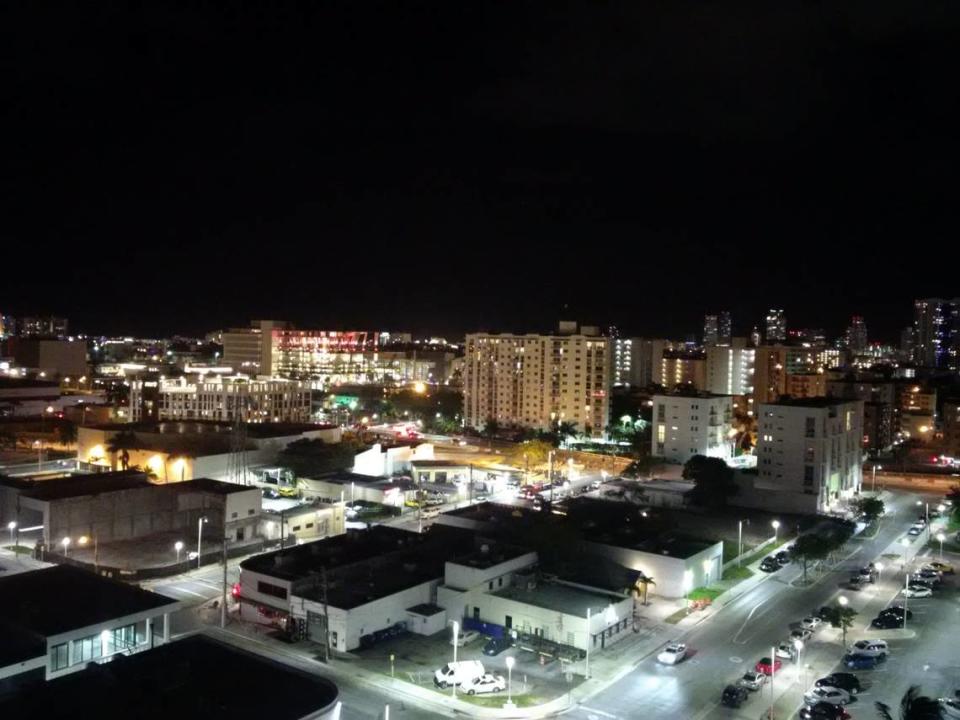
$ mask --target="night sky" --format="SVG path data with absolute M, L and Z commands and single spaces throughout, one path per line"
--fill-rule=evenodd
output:
M 865 314 L 872 335 L 894 336 L 910 320 L 913 297 L 960 294 L 957 213 L 959 2 L 919 2 L 681 2 L 319 2 L 196 2 L 190 10 L 156 3 L 6 4 L 0 14 L 4 37 L 0 312 L 66 314 L 76 330 L 97 333 L 196 333 L 261 317 L 289 318 L 307 327 L 389 329 L 453 334 L 476 329 L 544 330 L 561 317 L 620 327 L 624 333 L 681 335 L 700 331 L 704 311 L 732 310 L 736 331 L 745 334 L 769 306 L 785 306 L 791 326 L 814 325 L 839 333 L 853 313 Z

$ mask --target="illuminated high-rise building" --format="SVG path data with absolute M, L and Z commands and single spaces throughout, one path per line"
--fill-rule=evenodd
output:
M 787 339 L 787 323 L 785 313 L 783 309 L 772 309 L 768 311 L 766 318 L 766 330 L 765 339 L 767 343 L 782 342 Z

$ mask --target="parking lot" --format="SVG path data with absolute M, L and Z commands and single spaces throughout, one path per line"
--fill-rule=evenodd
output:
M 352 653 L 367 669 L 389 675 L 391 671 L 391 655 L 393 655 L 393 673 L 395 677 L 426 687 L 433 687 L 434 672 L 453 659 L 453 647 L 450 642 L 450 631 L 446 630 L 429 637 L 405 632 L 398 637 L 384 640 L 365 650 L 357 650 Z M 530 696 L 540 702 L 557 696 L 575 687 L 581 680 L 580 675 L 571 675 L 571 681 L 566 680 L 566 663 L 556 660 L 549 660 L 542 665 L 537 654 L 516 649 L 506 650 L 493 657 L 482 655 L 482 649 L 487 639 L 482 636 L 465 646 L 457 649 L 457 660 L 478 660 L 483 663 L 485 671 L 507 677 L 506 657 L 514 657 L 515 663 L 512 674 L 513 697 Z M 495 694 L 502 695 L 506 701 L 506 692 Z

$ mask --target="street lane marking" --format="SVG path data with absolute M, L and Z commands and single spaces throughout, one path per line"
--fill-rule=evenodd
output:
M 160 592 L 167 590 L 173 592 L 180 592 L 189 594 L 204 599 L 209 599 L 209 596 L 198 593 L 188 589 L 176 586 L 164 586 L 158 589 Z
M 738 639 L 740 635 L 746 628 L 750 622 L 754 614 L 763 604 L 767 602 L 767 599 L 762 600 L 753 607 L 744 621 L 741 627 L 733 638 L 733 642 L 736 644 L 746 644 L 750 638 L 747 638 L 742 640 Z
M 609 718 L 612 720 L 617 720 L 617 716 L 607 712 L 597 709 L 591 708 L 586 706 L 582 706 L 579 708 L 588 713 L 590 718 L 595 718 L 598 716 Z

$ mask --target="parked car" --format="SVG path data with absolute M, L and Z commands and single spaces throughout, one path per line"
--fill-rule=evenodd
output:
M 909 583 L 911 585 L 921 585 L 933 589 L 940 585 L 941 582 L 939 578 L 927 577 L 915 573 L 910 576 Z
M 861 685 L 857 676 L 851 673 L 836 672 L 819 679 L 815 682 L 815 687 L 834 687 L 842 689 L 853 695 L 858 694 L 861 689 Z
M 960 698 L 940 698 L 938 701 L 940 706 L 941 714 L 944 718 L 960 718 Z
M 870 656 L 886 655 L 888 652 L 888 646 L 886 641 L 878 639 L 863 639 L 854 643 L 850 648 L 851 653 Z
M 778 564 L 782 566 L 790 564 L 791 560 L 790 554 L 785 550 L 780 550 L 774 557 Z
M 850 578 L 847 585 L 849 589 L 854 590 L 859 590 L 863 587 L 866 582 L 864 578 L 858 574 L 853 574 Z
M 925 585 L 913 584 L 900 591 L 906 598 L 930 598 L 933 594 L 933 589 Z
M 484 666 L 480 661 L 472 660 L 447 663 L 442 668 L 435 671 L 434 684 L 442 688 L 446 688 L 452 685 L 459 685 L 473 680 L 485 674 Z
M 475 630 L 463 630 L 456 634 L 457 642 L 457 647 L 464 647 L 462 646 L 467 645 L 480 638 L 480 634 Z M 450 644 L 453 645 L 453 634 L 450 637 Z
M 778 658 L 763 657 L 756 663 L 755 668 L 756 671 L 769 676 L 775 672 L 779 672 L 782 668 L 782 661 Z
M 767 676 L 762 673 L 754 671 L 748 671 L 738 680 L 738 684 L 751 691 L 759 691 L 767 681 Z
M 924 527 L 913 526 L 908 530 L 907 534 L 914 537 L 918 536 L 924 531 Z
M 954 567 L 950 564 L 939 561 L 936 561 L 923 564 L 920 569 L 931 569 L 942 573 L 953 574 L 955 571 Z
M 507 649 L 511 648 L 513 645 L 513 639 L 507 636 L 496 638 L 490 638 L 484 645 L 482 649 L 482 654 L 489 656 L 495 656 Z
M 469 695 L 497 692 L 505 690 L 507 683 L 503 676 L 490 674 L 485 674 L 477 678 L 462 683 L 461 690 Z
M 740 685 L 726 685 L 722 693 L 721 702 L 724 706 L 738 708 L 749 698 L 749 694 L 748 690 Z
M 818 686 L 807 692 L 804 696 L 804 701 L 812 705 L 821 702 L 826 702 L 835 705 L 844 705 L 850 702 L 851 697 L 849 693 L 842 689 L 828 686 Z
M 801 627 L 808 630 L 813 631 L 817 630 L 823 623 L 823 619 L 819 617 L 815 616 L 808 616 L 801 621 Z
M 682 643 L 670 643 L 657 657 L 658 661 L 664 664 L 674 665 L 682 661 L 686 656 L 687 646 Z
M 874 656 L 870 656 L 852 653 L 849 653 L 843 657 L 844 666 L 849 669 L 856 670 L 868 670 L 873 669 L 886 659 L 886 655 Z
M 799 717 L 803 720 L 848 720 L 852 717 L 842 706 L 834 705 L 827 703 L 817 703 L 817 704 L 804 706 L 799 713 Z
M 822 621 L 828 621 L 832 616 L 833 612 L 833 608 L 829 606 L 821 606 L 819 609 L 812 612 L 812 616 L 818 618 Z
M 876 572 L 873 568 L 869 567 L 864 567 L 859 569 L 858 573 L 862 579 L 863 578 L 864 582 L 871 583 L 875 582 L 876 576 Z
M 791 640 L 800 640 L 805 642 L 813 635 L 812 631 L 806 628 L 801 627 L 792 631 L 790 635 Z
M 938 583 L 943 581 L 942 572 L 929 568 L 922 568 L 913 574 L 922 578 L 936 580 Z
M 879 615 L 871 621 L 871 627 L 878 629 L 891 629 L 902 628 L 904 625 L 904 618 L 893 615 Z
M 771 556 L 767 556 L 761 563 L 760 566 L 760 570 L 767 573 L 774 572 L 780 569 L 781 565 L 776 559 Z
M 781 641 L 776 648 L 775 653 L 778 658 L 792 659 L 796 651 L 796 649 L 792 641 Z
M 905 608 L 901 605 L 895 605 L 886 608 L 879 613 L 880 616 L 889 615 L 901 618 L 905 615 L 908 620 L 913 617 L 913 612 Z

